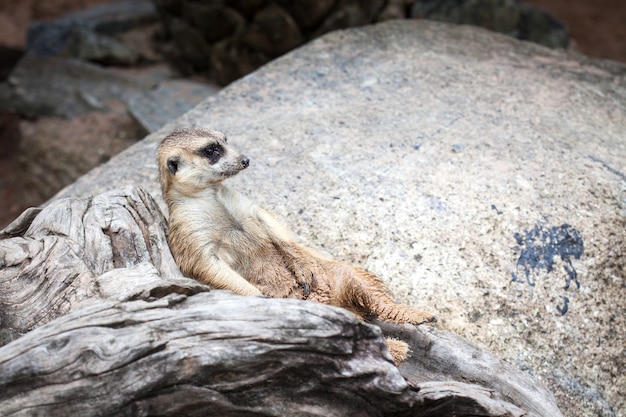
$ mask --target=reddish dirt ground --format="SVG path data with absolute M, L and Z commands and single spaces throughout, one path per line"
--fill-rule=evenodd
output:
M 10 0 L 0 0 L 0 45 L 23 48 L 26 43 L 26 31 L 31 21 L 36 20 L 45 20 L 98 4 L 107 2 L 112 0 L 22 0 L 18 1 Z
M 592 57 L 615 60 L 626 63 L 626 8 L 623 0 L 529 0 L 527 2 L 548 11 L 568 26 L 573 42 L 573 46 L 583 53 Z M 23 49 L 26 42 L 26 30 L 31 21 L 48 19 L 112 0 L 22 0 L 18 2 L 11 0 L 0 0 L 0 45 Z M 19 118 L 13 115 L 0 115 L 0 229 L 7 224 L 26 208 L 20 197 L 19 188 L 20 166 L 18 160 L 18 148 L 17 143 Z M 64 132 L 69 136 L 73 132 Z
M 528 0 L 525 2 L 546 10 L 562 22 L 569 28 L 574 47 L 586 55 L 597 58 L 616 60 L 626 63 L 626 1 L 622 0 Z

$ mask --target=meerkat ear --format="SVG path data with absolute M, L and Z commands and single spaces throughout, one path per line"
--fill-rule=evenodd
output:
M 172 157 L 167 160 L 167 165 L 168 169 L 172 174 L 176 174 L 179 168 L 179 163 L 180 161 L 178 157 Z

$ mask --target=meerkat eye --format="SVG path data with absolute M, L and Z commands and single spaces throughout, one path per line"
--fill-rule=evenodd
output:
M 219 150 L 217 146 L 218 145 L 212 144 L 203 149 L 203 154 L 204 152 L 205 156 L 210 157 L 217 153 L 219 154 Z
M 171 173 L 175 175 L 179 168 L 179 159 L 176 157 L 172 157 L 167 160 L 167 167 L 170 172 Z
M 216 164 L 224 153 L 223 147 L 219 144 L 213 143 L 200 150 L 200 152 L 204 157 L 208 158 L 211 164 Z

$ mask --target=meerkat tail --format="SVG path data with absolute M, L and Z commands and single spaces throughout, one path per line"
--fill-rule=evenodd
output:
M 407 358 L 409 349 L 408 344 L 405 342 L 397 339 L 391 338 L 387 338 L 386 341 L 388 349 L 393 359 L 395 365 L 398 366 Z

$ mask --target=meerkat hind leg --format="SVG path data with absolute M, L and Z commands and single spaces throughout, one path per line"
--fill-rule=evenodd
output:
M 380 320 L 399 324 L 408 323 L 417 325 L 429 322 L 436 321 L 436 317 L 428 313 L 416 310 L 407 306 L 395 303 L 387 294 L 381 279 L 370 273 L 359 269 L 344 265 L 345 269 L 349 267 L 350 271 L 346 271 L 351 275 L 348 280 L 344 280 L 340 289 L 340 301 L 347 309 L 359 311 L 362 316 L 374 316 Z

